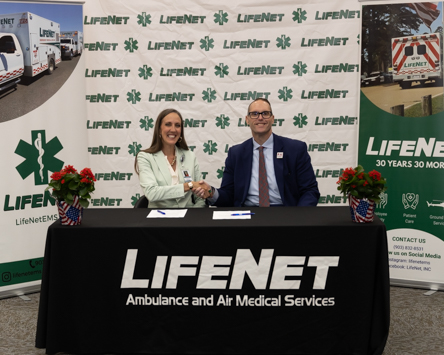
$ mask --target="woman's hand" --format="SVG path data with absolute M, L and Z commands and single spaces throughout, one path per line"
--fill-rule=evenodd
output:
M 203 199 L 205 199 L 209 197 L 212 197 L 212 189 L 210 185 L 205 182 L 205 181 L 202 180 L 198 182 L 193 182 L 193 188 L 192 190 L 195 195 Z

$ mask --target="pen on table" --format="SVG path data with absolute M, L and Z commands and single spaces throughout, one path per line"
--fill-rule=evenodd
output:
M 164 215 L 166 214 L 166 213 L 159 210 L 156 211 L 160 213 Z
M 234 213 L 236 214 L 231 214 L 231 216 L 235 216 L 248 215 L 253 215 L 256 213 Z

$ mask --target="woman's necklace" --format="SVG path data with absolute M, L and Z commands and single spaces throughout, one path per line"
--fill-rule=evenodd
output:
M 176 160 L 176 156 L 175 155 L 171 163 L 169 164 L 172 166 L 175 164 Z

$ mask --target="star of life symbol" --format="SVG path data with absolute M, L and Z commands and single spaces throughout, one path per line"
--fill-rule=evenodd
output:
M 213 153 L 217 152 L 217 143 L 212 141 L 213 140 L 208 140 L 208 143 L 204 143 L 204 152 L 210 154 L 208 155 L 213 155 Z
M 307 73 L 307 65 L 301 61 L 297 62 L 299 63 L 293 65 L 294 70 L 293 71 L 294 74 L 300 76 Z
M 151 24 L 151 19 L 150 21 L 151 16 L 150 14 L 146 14 L 146 12 L 142 12 L 142 14 L 137 15 L 138 21 L 136 22 L 146 28 L 147 24 Z
M 281 36 L 276 38 L 277 43 L 277 47 L 283 49 L 281 50 L 285 50 L 286 48 L 291 46 L 290 39 L 291 41 L 291 38 L 286 36 L 287 35 L 281 35 Z
M 224 12 L 223 10 L 219 10 L 218 12 L 214 14 L 214 22 L 222 26 L 223 24 L 228 22 L 228 13 Z
M 134 197 L 133 195 L 131 198 L 131 205 L 134 206 L 135 206 L 135 205 L 139 199 L 140 199 L 141 195 L 140 193 L 136 193 Z
M 29 144 L 22 140 L 21 139 L 16 148 L 15 153 L 25 158 L 25 160 L 15 168 L 23 179 L 26 179 L 29 175 L 34 174 L 34 181 L 35 185 L 44 185 L 49 183 L 48 174 L 49 171 L 58 171 L 62 169 L 64 162 L 55 157 L 56 154 L 64 148 L 57 137 L 55 137 L 48 142 L 46 142 L 46 134 L 44 130 L 38 130 L 36 131 L 31 131 L 32 144 Z
M 295 11 L 293 11 L 293 16 L 294 14 L 293 21 L 300 23 L 308 19 L 307 18 L 306 16 L 307 12 L 306 11 L 301 9 L 302 8 L 299 8 Z
M 149 131 L 150 128 L 154 128 L 153 122 L 154 120 L 148 116 L 144 116 L 144 118 L 140 119 L 140 128 L 146 130 L 144 131 Z
M 217 178 L 220 179 L 223 177 L 224 170 L 224 166 L 222 167 L 220 168 L 222 169 L 217 169 Z
M 128 149 L 129 147 L 128 153 L 133 155 L 136 156 L 141 149 L 142 147 L 142 145 L 137 143 L 138 142 L 133 142 L 132 144 L 128 145 Z
M 214 100 L 216 100 L 216 91 L 210 88 L 206 88 L 208 89 L 202 91 L 203 96 L 202 99 L 210 103 Z
M 129 39 L 124 41 L 125 45 L 125 50 L 129 51 L 131 53 L 138 49 L 138 41 L 133 39 L 134 38 L 129 38 Z
M 230 68 L 226 65 L 223 64 L 225 63 L 220 63 L 220 64 L 215 66 L 215 75 L 220 77 L 223 78 L 224 76 L 229 74 L 228 69 Z
M 279 95 L 278 98 L 284 101 L 287 101 L 293 97 L 292 94 L 292 89 L 288 89 L 286 86 L 282 89 L 278 90 Z
M 214 48 L 214 44 L 213 46 L 214 41 L 211 37 L 210 39 L 209 36 L 206 36 L 202 39 L 200 39 L 200 43 L 201 43 L 200 47 L 201 49 L 205 49 L 205 51 L 209 51 L 210 49 Z
M 226 116 L 223 114 L 222 114 L 218 117 L 216 117 L 216 126 L 222 128 L 220 129 L 224 129 L 230 125 L 229 120 L 230 120 L 228 116 Z
M 142 79 L 146 80 L 153 75 L 152 72 L 152 68 L 147 66 L 148 65 L 143 65 L 143 67 L 139 67 L 139 77 L 144 78 Z
M 132 89 L 132 91 L 127 93 L 127 101 L 133 103 L 131 104 L 135 104 L 140 101 L 141 101 L 140 94 L 140 92 L 139 92 L 134 89 Z
M 298 127 L 301 128 L 303 128 L 303 126 L 307 125 L 307 116 L 302 114 L 303 113 L 299 113 L 298 116 L 294 116 L 293 120 L 294 120 L 293 124 Z

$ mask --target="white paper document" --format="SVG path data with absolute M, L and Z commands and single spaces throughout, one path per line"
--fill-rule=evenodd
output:
M 154 209 L 152 210 L 151 210 L 147 217 L 148 218 L 183 218 L 187 212 L 187 209 Z
M 243 211 L 214 211 L 213 214 L 213 220 L 228 219 L 251 219 L 251 216 L 255 214 L 250 212 L 252 211 L 245 210 L 241 210 Z

